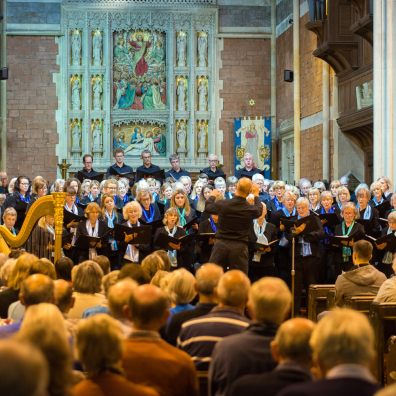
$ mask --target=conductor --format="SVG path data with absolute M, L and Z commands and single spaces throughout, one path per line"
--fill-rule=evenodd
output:
M 229 200 L 214 200 L 222 193 L 217 190 L 213 190 L 206 203 L 205 210 L 211 214 L 218 214 L 218 224 L 215 243 L 209 261 L 230 269 L 238 269 L 248 274 L 248 241 L 249 233 L 252 227 L 253 220 L 261 215 L 262 211 L 262 206 L 258 197 L 259 193 L 259 186 L 253 183 L 249 178 L 243 177 L 238 181 L 235 194 L 233 198 Z M 251 193 L 254 197 L 253 203 L 248 203 L 247 198 Z

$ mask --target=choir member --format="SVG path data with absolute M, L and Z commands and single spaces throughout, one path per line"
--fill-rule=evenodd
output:
M 20 230 L 24 221 L 28 204 L 30 203 L 30 179 L 24 176 L 19 176 L 15 182 L 14 188 L 14 192 L 7 196 L 6 200 L 4 204 L 4 208 L 12 207 L 16 210 L 17 214 L 16 229 Z
M 353 202 L 347 202 L 342 207 L 341 214 L 343 221 L 335 227 L 335 237 L 347 237 L 351 240 L 342 243 L 342 247 L 337 249 L 335 253 L 335 277 L 341 274 L 341 271 L 348 271 L 353 266 L 352 257 L 352 249 L 354 242 L 363 239 L 365 235 L 364 227 L 356 221 L 359 217 L 359 211 Z
M 88 180 L 87 178 L 88 182 L 88 193 L 83 199 L 82 197 L 81 204 L 86 205 L 91 202 L 95 202 L 99 204 L 101 200 L 100 199 L 100 183 L 96 180 Z M 84 179 L 83 184 L 85 181 Z
M 161 220 L 162 217 L 159 209 L 157 204 L 153 201 L 151 192 L 147 189 L 138 189 L 136 196 L 136 201 L 140 204 L 142 209 L 142 213 L 140 219 L 144 224 L 149 224 Z
M 263 211 L 259 218 L 255 219 L 253 222 L 253 226 L 250 240 L 251 242 L 249 252 L 249 269 L 248 273 L 251 280 L 253 282 L 265 276 L 275 276 L 275 268 L 274 259 L 275 247 L 268 246 L 269 243 L 277 239 L 277 229 L 273 224 L 266 221 L 267 209 L 266 205 L 262 201 Z M 261 244 L 267 246 L 258 250 L 255 248 L 256 242 Z
M 389 199 L 392 194 L 392 184 L 391 180 L 387 177 L 385 176 L 382 176 L 376 180 L 379 181 L 381 185 L 382 191 L 385 196 L 386 199 Z
M 392 264 L 394 255 L 396 252 L 396 248 L 393 246 L 389 246 L 386 242 L 375 246 L 383 254 L 379 255 L 379 259 L 380 257 L 377 267 L 377 269 L 381 270 L 389 279 L 393 274 Z M 382 236 L 384 236 L 393 233 L 396 237 L 396 211 L 389 213 L 388 218 L 388 227 L 385 227 L 382 231 Z
M 337 190 L 337 195 L 336 199 L 339 210 L 342 210 L 343 205 L 350 201 L 351 198 L 350 193 L 347 187 L 343 186 L 340 186 Z
M 379 216 L 378 211 L 369 204 L 369 202 L 371 195 L 368 189 L 363 187 L 358 190 L 356 194 L 357 202 L 358 200 L 357 206 L 360 212 L 360 218 L 363 223 L 365 230 L 366 234 L 375 238 L 379 236 L 381 231 L 379 223 Z
M 186 226 L 186 224 L 193 220 L 196 216 L 195 209 L 191 208 L 189 200 L 184 190 L 177 189 L 172 195 L 170 207 L 172 208 L 176 208 L 179 216 L 179 222 L 182 227 Z M 193 229 L 197 230 L 198 228 L 197 224 L 193 224 L 192 227 Z
M 109 229 L 114 229 L 115 225 L 121 223 L 120 217 L 115 207 L 114 197 L 112 195 L 104 194 L 102 197 L 102 205 L 101 203 L 102 211 L 102 216 L 104 221 Z M 113 234 L 110 234 L 108 239 L 110 251 L 109 252 L 109 257 L 111 264 L 112 270 L 120 268 L 120 250 L 116 240 L 115 239 Z
M 159 239 L 161 234 L 167 235 L 178 239 L 186 235 L 186 231 L 179 225 L 179 213 L 176 207 L 171 207 L 165 211 L 163 220 L 164 226 L 157 229 L 154 238 L 154 246 L 158 249 L 164 248 L 159 243 Z M 172 266 L 174 268 L 186 267 L 185 261 L 189 253 L 187 249 L 182 247 L 180 242 L 176 243 L 169 242 L 166 250 Z M 188 260 L 188 264 L 190 264 L 190 260 Z
M 150 252 L 150 244 L 133 244 L 134 234 L 129 235 L 125 235 L 124 241 L 120 241 L 120 249 L 125 251 L 123 258 L 128 262 L 139 264 Z M 123 216 L 126 221 L 122 224 L 125 226 L 132 227 L 139 227 L 142 225 L 139 220 L 142 216 L 142 206 L 136 201 L 131 201 L 126 204 L 123 209 Z
M 318 188 L 309 188 L 307 196 L 309 200 L 309 208 L 312 212 L 319 213 L 321 207 L 320 200 L 320 192 Z
M 101 215 L 101 209 L 97 203 L 92 202 L 88 204 L 85 210 L 85 215 L 88 220 L 80 222 L 77 228 L 77 234 L 76 239 L 78 239 L 80 235 L 84 235 L 92 237 L 101 238 L 105 237 L 108 231 L 107 225 L 100 219 Z M 99 255 L 107 255 L 107 241 L 100 241 L 95 247 L 81 248 L 77 250 L 78 263 L 88 259 L 92 259 Z
M 16 211 L 13 207 L 9 207 L 4 210 L 2 218 L 3 220 L 3 227 L 7 228 L 12 234 L 16 236 L 18 232 L 19 231 L 15 228 L 15 224 L 17 219 L 17 213 Z
M 334 252 L 331 246 L 330 239 L 334 234 L 335 230 L 335 226 L 342 221 L 340 213 L 338 206 L 334 205 L 333 197 L 332 192 L 328 191 L 321 192 L 321 207 L 319 211 L 319 215 L 332 214 L 336 215 L 338 219 L 336 224 L 329 224 L 326 219 L 321 220 L 322 224 L 325 234 L 325 238 L 321 242 L 321 258 L 322 256 L 321 272 L 319 275 L 319 282 L 321 283 L 334 284 L 336 279 L 335 273 L 334 260 Z
M 324 232 L 319 217 L 314 214 L 310 214 L 309 207 L 309 202 L 307 198 L 301 197 L 296 201 L 296 207 L 298 214 L 298 219 L 307 219 L 307 221 L 292 229 L 292 236 L 296 238 L 295 259 L 295 300 L 294 308 L 295 314 L 299 313 L 303 288 L 308 292 L 310 284 L 315 284 L 318 282 L 320 258 L 320 242 L 324 237 Z

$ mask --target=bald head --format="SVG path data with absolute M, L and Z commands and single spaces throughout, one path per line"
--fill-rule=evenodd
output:
M 248 278 L 242 271 L 238 270 L 232 270 L 225 273 L 221 278 L 218 284 L 217 293 L 220 304 L 237 308 L 244 308 L 247 301 L 250 286 L 250 282 Z
M 309 364 L 311 361 L 311 349 L 309 343 L 313 330 L 315 326 L 313 322 L 304 318 L 295 318 L 288 320 L 280 325 L 274 340 L 271 344 L 271 348 L 275 359 L 279 362 L 290 360 L 304 364 Z
M 121 319 L 125 318 L 126 307 L 128 307 L 129 302 L 134 291 L 138 285 L 134 280 L 127 278 L 118 282 L 114 285 L 110 287 L 108 295 L 108 301 L 110 312 L 113 317 L 117 319 Z
M 59 309 L 62 313 L 66 313 L 70 310 L 73 305 L 74 301 L 73 296 L 73 291 L 71 283 L 63 279 L 59 279 L 54 281 L 54 300 L 55 304 Z
M 54 303 L 54 281 L 47 276 L 42 274 L 35 274 L 28 277 L 22 284 L 20 294 L 20 299 L 23 304 L 27 307 L 28 306 L 45 302 L 50 303 Z
M 132 322 L 133 322 L 136 329 L 152 330 L 157 331 L 165 324 L 169 314 L 169 301 L 167 295 L 159 288 L 153 285 L 141 285 L 136 288 L 132 294 L 129 303 L 129 308 Z
M 196 275 L 196 289 L 198 293 L 207 296 L 213 295 L 220 279 L 224 273 L 222 267 L 212 263 L 208 263 L 203 265 L 197 270 Z
M 252 183 L 251 179 L 244 177 L 238 180 L 236 194 L 237 195 L 244 198 L 245 198 L 248 196 L 251 191 L 252 187 Z

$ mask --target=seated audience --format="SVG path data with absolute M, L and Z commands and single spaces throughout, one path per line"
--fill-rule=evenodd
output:
M 380 388 L 370 371 L 375 357 L 374 340 L 374 331 L 367 318 L 361 313 L 348 309 L 338 309 L 332 311 L 320 320 L 313 331 L 310 342 L 314 360 L 324 379 L 290 386 L 280 392 L 278 396 L 335 396 L 348 396 L 352 395 L 371 396 Z
M 167 337 L 167 341 L 173 345 L 175 345 L 183 323 L 191 319 L 196 318 L 207 314 L 217 305 L 217 297 L 215 290 L 221 277 L 224 273 L 222 268 L 216 264 L 208 263 L 203 265 L 197 270 L 195 278 L 195 289 L 198 294 L 199 298 L 198 304 L 193 309 L 179 312 L 174 314 L 169 321 L 166 332 Z
M 309 342 L 314 326 L 313 322 L 304 318 L 293 318 L 281 324 L 274 339 L 270 345 L 271 353 L 274 359 L 279 364 L 273 371 L 260 374 L 254 374 L 246 375 L 236 380 L 231 387 L 228 394 L 231 396 L 259 396 L 263 395 L 270 396 L 276 396 L 283 389 L 289 385 L 301 382 L 312 381 L 312 376 L 310 371 L 312 360 Z
M 111 286 L 108 295 L 108 301 L 109 311 L 110 315 L 120 323 L 124 336 L 125 337 L 129 336 L 132 329 L 132 323 L 128 317 L 128 307 L 129 301 L 134 291 L 138 285 L 136 282 L 131 279 L 127 278 L 117 282 L 115 285 Z
M 0 384 L 0 394 L 12 396 L 46 396 L 49 378 L 48 365 L 42 353 L 34 346 L 28 343 L 23 343 L 12 340 L 0 341 L 0 375 L 1 379 Z
M 244 314 L 244 310 L 247 302 L 250 285 L 250 281 L 244 273 L 238 270 L 231 270 L 224 274 L 219 281 L 217 288 L 217 293 L 219 304 L 208 314 L 192 320 L 183 323 L 181 331 L 177 341 L 178 347 L 189 354 L 198 369 L 203 371 L 208 369 L 212 353 L 217 341 L 222 338 L 230 335 L 240 333 L 249 326 L 249 321 Z
M 74 265 L 73 261 L 68 257 L 64 256 L 57 260 L 55 264 L 56 278 L 59 279 L 63 279 L 67 281 L 71 282 L 71 275 L 72 269 Z
M 40 274 L 36 274 L 30 276 L 26 279 L 22 283 L 19 295 L 19 298 L 27 313 L 32 306 L 42 303 L 54 303 L 54 281 L 45 275 Z M 7 338 L 18 332 L 23 321 L 19 320 L 5 326 L 0 327 L 0 338 Z M 25 320 L 26 314 L 24 311 L 24 315 L 23 320 Z
M 0 318 L 7 318 L 9 305 L 18 300 L 19 296 L 19 290 L 22 283 L 30 274 L 30 268 L 33 262 L 37 260 L 37 256 L 27 253 L 25 253 L 18 257 L 8 279 L 7 288 L 0 292 Z
M 72 396 L 85 396 L 94 395 L 109 396 L 113 395 L 124 396 L 134 395 L 145 396 L 154 396 L 159 395 L 155 390 L 145 386 L 134 384 L 126 379 L 122 373 L 121 363 L 122 351 L 122 333 L 117 321 L 104 314 L 100 314 L 79 323 L 77 331 L 76 344 L 79 358 L 87 374 L 87 378 L 76 385 L 73 389 Z
M 101 290 L 101 283 L 103 275 L 103 271 L 97 263 L 91 260 L 87 260 L 74 267 L 72 271 L 72 280 L 74 292 L 73 296 L 75 299 L 75 303 L 73 307 L 69 312 L 69 318 L 74 319 L 78 319 L 82 318 L 83 312 L 88 308 L 98 305 L 103 304 L 106 300 L 103 294 L 100 294 Z
M 278 327 L 287 317 L 290 313 L 292 296 L 286 283 L 281 279 L 270 277 L 265 277 L 254 283 L 250 289 L 247 307 L 253 320 L 252 324 L 246 329 L 238 334 L 231 335 L 220 340 L 215 346 L 209 371 L 209 382 L 212 395 L 226 395 L 234 381 L 244 375 L 271 371 L 276 366 L 270 351 L 270 344 L 274 337 Z
M 380 287 L 376 296 L 373 302 L 378 303 L 396 303 L 396 276 L 394 276 L 390 278 L 385 280 Z M 394 272 L 396 269 L 396 256 L 393 260 L 392 267 Z
M 169 305 L 167 295 L 158 288 L 152 285 L 143 285 L 136 288 L 131 297 L 129 302 L 130 318 L 133 323 L 133 330 L 128 338 L 124 343 L 124 348 L 122 364 L 127 377 L 130 381 L 141 384 L 147 384 L 153 387 L 163 396 L 197 396 L 197 380 L 194 366 L 188 355 L 163 341 L 157 331 L 166 324 L 169 314 Z
M 380 287 L 386 279 L 386 276 L 369 263 L 372 257 L 373 248 L 369 241 L 361 240 L 354 243 L 352 258 L 354 265 L 352 269 L 339 275 L 335 283 L 336 295 L 336 305 L 342 305 L 345 298 L 360 294 L 367 294 L 376 295 Z
M 169 273 L 167 282 L 166 291 L 170 299 L 172 306 L 170 310 L 171 316 L 176 313 L 190 310 L 194 308 L 194 306 L 190 304 L 196 295 L 195 284 L 195 278 L 190 272 L 183 268 L 181 268 Z
M 62 315 L 55 305 L 46 303 L 42 303 L 33 306 L 28 309 L 21 327 L 16 339 L 21 342 L 29 342 L 36 346 L 43 354 L 47 361 L 49 369 L 49 382 L 47 390 L 49 396 L 65 396 L 69 395 L 71 386 L 74 380 L 72 370 L 72 357 L 65 323 Z

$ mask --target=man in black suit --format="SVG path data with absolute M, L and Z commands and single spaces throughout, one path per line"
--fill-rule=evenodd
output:
M 218 177 L 222 177 L 225 179 L 226 177 L 224 173 L 221 168 L 218 168 L 219 162 L 217 155 L 213 154 L 209 154 L 208 157 L 209 167 L 203 169 L 202 172 L 208 176 L 209 180 L 214 180 Z
M 258 197 L 259 191 L 259 187 L 247 178 L 242 178 L 238 182 L 236 191 L 234 197 L 229 200 L 216 200 L 216 197 L 222 196 L 221 192 L 215 189 L 207 201 L 204 210 L 210 214 L 218 214 L 219 217 L 215 243 L 209 261 L 223 266 L 223 268 L 238 269 L 248 274 L 248 239 L 253 220 L 261 215 L 263 209 L 260 201 Z M 246 199 L 251 193 L 254 197 L 253 204 L 248 203 Z
M 306 318 L 293 318 L 283 323 L 279 328 L 274 339 L 271 343 L 271 352 L 274 359 L 279 365 L 272 371 L 267 373 L 246 375 L 236 380 L 233 385 L 228 394 L 230 396 L 259 396 L 263 395 L 270 396 L 275 396 L 288 385 L 312 380 L 312 376 L 310 372 L 311 364 L 311 350 L 309 342 L 315 324 Z
M 323 378 L 317 381 L 289 386 L 277 395 L 282 396 L 349 396 L 353 395 L 366 396 L 372 396 L 378 391 L 379 387 L 370 370 L 376 354 L 375 349 L 374 331 L 366 316 L 359 312 L 349 309 L 341 308 L 330 312 L 319 321 L 312 334 L 310 341 L 314 361 L 317 365 Z

